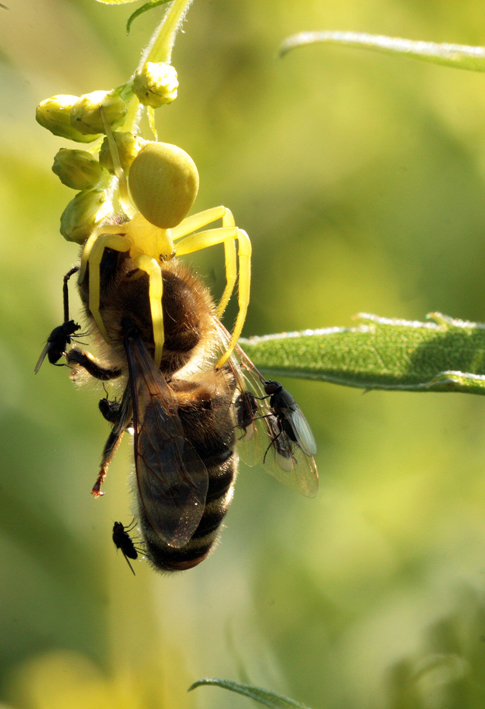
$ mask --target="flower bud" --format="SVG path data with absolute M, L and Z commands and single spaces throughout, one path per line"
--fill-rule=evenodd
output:
M 100 221 L 113 211 L 112 203 L 108 198 L 106 191 L 101 189 L 90 189 L 78 193 L 69 203 L 61 216 L 61 224 L 60 231 L 66 240 L 75 242 L 79 244 L 83 244 Z
M 88 151 L 61 148 L 55 156 L 52 170 L 59 178 L 64 185 L 76 190 L 86 190 L 96 187 L 103 178 L 107 179 L 109 177 L 107 172 L 93 156 Z
M 37 106 L 36 113 L 36 119 L 39 124 L 54 134 L 74 141 L 84 143 L 91 142 L 97 139 L 99 135 L 93 134 L 85 135 L 72 126 L 70 119 L 70 112 L 73 105 L 79 100 L 78 97 L 69 95 L 57 95 L 43 101 Z
M 177 96 L 178 82 L 177 73 L 173 66 L 163 63 L 155 63 L 147 62 L 141 71 L 136 74 L 133 83 L 133 91 L 143 105 L 150 106 L 156 108 L 173 101 Z
M 141 138 L 133 136 L 131 132 L 113 132 L 113 137 L 115 141 L 122 169 L 127 172 L 142 146 L 149 142 Z M 100 164 L 112 173 L 114 172 L 112 157 L 107 137 L 102 144 L 99 156 L 99 160 Z
M 72 107 L 70 117 L 71 125 L 83 134 L 94 133 L 105 133 L 104 125 L 99 108 L 103 107 L 106 120 L 108 124 L 112 129 L 118 127 L 123 123 L 127 110 L 126 104 L 120 96 L 114 91 L 109 92 L 105 91 L 97 91 L 81 96 Z
M 195 201 L 198 190 L 199 180 L 197 169 L 191 157 L 179 147 L 165 143 L 155 142 L 148 142 L 140 151 L 132 164 L 129 175 L 129 187 L 133 201 L 139 212 L 152 224 L 164 229 L 173 228 L 183 220 Z

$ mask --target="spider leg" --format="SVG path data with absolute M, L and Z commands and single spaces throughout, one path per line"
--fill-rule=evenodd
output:
M 147 273 L 149 278 L 149 298 L 153 333 L 155 346 L 154 361 L 157 369 L 160 365 L 163 351 L 164 337 L 163 310 L 162 306 L 163 284 L 161 267 L 155 258 L 142 254 L 135 258 L 133 262 L 137 268 Z
M 99 310 L 100 300 L 100 265 L 105 248 L 110 248 L 122 252 L 129 251 L 130 247 L 129 240 L 118 234 L 103 234 L 98 236 L 90 251 L 89 260 L 89 310 L 106 342 L 110 342 Z
M 251 243 L 246 232 L 236 227 L 223 227 L 216 229 L 209 230 L 185 237 L 177 246 L 177 256 L 188 254 L 224 242 L 238 239 L 239 277 L 238 302 L 239 310 L 233 332 L 227 350 L 216 364 L 216 368 L 221 368 L 232 353 L 241 334 L 245 319 L 249 302 L 250 292 L 251 258 Z
M 118 225 L 112 224 L 102 225 L 95 228 L 85 243 L 82 254 L 79 272 L 79 285 L 83 282 L 86 270 L 90 257 L 92 249 L 98 238 L 102 235 L 112 234 L 119 235 L 125 234 L 127 231 L 127 224 Z
M 177 227 L 173 228 L 171 234 L 174 241 L 195 231 L 204 227 L 218 219 L 222 219 L 222 223 L 223 227 L 235 227 L 235 220 L 230 210 L 222 206 L 219 206 L 196 214 L 186 218 Z M 237 265 L 236 244 L 234 239 L 228 239 L 224 241 L 225 256 L 226 284 L 224 291 L 216 311 L 217 317 L 221 318 L 226 308 L 232 294 L 237 277 Z

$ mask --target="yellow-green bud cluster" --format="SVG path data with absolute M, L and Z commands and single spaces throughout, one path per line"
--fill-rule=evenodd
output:
M 124 100 L 115 92 L 97 91 L 78 97 L 67 95 L 58 95 L 50 98 L 40 103 L 36 110 L 36 118 L 38 123 L 56 135 L 81 143 L 92 142 L 101 136 L 105 130 L 100 108 L 103 108 L 106 121 L 111 128 L 119 127 L 123 123 L 127 110 Z
M 143 105 L 149 106 L 153 108 L 158 108 L 165 104 L 171 103 L 177 96 L 178 82 L 177 73 L 173 66 L 163 63 L 157 63 L 147 62 L 141 71 L 136 74 L 133 83 L 133 91 Z
M 102 182 L 107 184 L 109 176 L 107 171 L 88 151 L 61 148 L 55 156 L 52 170 L 59 178 L 64 185 L 76 190 L 84 190 L 91 189 L 97 186 Z
M 126 105 L 122 98 L 114 91 L 109 92 L 103 91 L 96 91 L 82 96 L 81 96 L 76 103 L 72 106 L 70 115 L 71 125 L 83 134 L 94 134 L 105 133 L 104 124 L 100 109 L 103 108 L 105 119 L 108 125 L 113 129 L 120 126 L 123 122 L 127 111 Z
M 121 179 L 118 167 L 129 177 L 129 185 L 133 201 L 140 213 L 154 225 L 164 229 L 172 228 L 181 222 L 191 208 L 198 190 L 198 170 L 189 155 L 175 145 L 146 141 L 126 131 L 115 131 L 124 123 L 127 111 L 122 88 L 112 91 L 96 91 L 82 96 L 58 95 L 45 100 L 37 107 L 36 116 L 38 122 L 54 134 L 81 143 L 90 143 L 108 133 L 101 146 L 98 156 L 85 150 L 60 149 L 54 159 L 53 170 L 63 184 L 79 192 L 68 204 L 61 217 L 61 234 L 68 240 L 82 245 L 97 226 L 113 211 L 112 173 Z M 176 99 L 178 86 L 177 73 L 171 65 L 147 62 L 141 71 L 137 73 L 130 88 L 144 106 L 156 108 Z
M 113 211 L 113 205 L 109 199 L 106 191 L 102 189 L 89 189 L 78 193 L 68 204 L 61 217 L 61 226 L 60 231 L 66 240 L 75 242 L 79 244 L 83 244 L 100 221 Z
M 98 134 L 85 135 L 75 128 L 71 123 L 71 109 L 78 100 L 78 97 L 69 95 L 57 95 L 43 101 L 37 106 L 36 113 L 36 119 L 39 124 L 54 134 L 73 141 L 84 143 L 92 142 L 98 138 Z
M 121 167 L 127 174 L 130 167 L 143 145 L 148 142 L 140 137 L 135 137 L 131 132 L 115 132 L 112 134 L 115 141 Z M 112 173 L 114 173 L 114 169 L 112 157 L 108 139 L 104 138 L 99 155 L 99 161 L 102 166 Z

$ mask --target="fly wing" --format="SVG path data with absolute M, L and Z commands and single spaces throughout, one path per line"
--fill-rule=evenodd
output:
M 318 473 L 314 457 L 307 455 L 282 429 L 278 419 L 271 414 L 264 419 L 267 425 L 268 447 L 265 457 L 265 465 L 267 469 L 281 484 L 295 492 L 311 498 L 317 496 L 319 485 Z
M 205 465 L 190 442 L 186 438 L 177 411 L 177 401 L 161 373 L 155 366 L 141 338 L 131 335 L 125 339 L 125 343 L 133 401 L 133 416 L 135 435 L 135 462 L 139 493 L 144 510 L 151 525 L 164 542 L 176 548 L 182 547 L 189 541 L 197 527 L 204 511 L 208 486 L 208 475 Z
M 45 358 L 50 350 L 52 346 L 52 343 L 48 341 L 44 347 L 41 353 L 34 370 L 34 373 L 37 374 Z
M 311 429 L 303 413 L 298 405 L 294 404 L 291 409 L 286 409 L 285 414 L 292 427 L 299 446 L 307 456 L 313 456 L 316 454 L 317 450 L 316 442 Z

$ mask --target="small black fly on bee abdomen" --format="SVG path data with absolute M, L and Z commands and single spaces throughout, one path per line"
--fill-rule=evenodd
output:
M 258 415 L 258 405 L 257 398 L 250 390 L 242 390 L 238 395 L 234 403 L 237 423 L 238 428 L 240 428 L 242 432 L 241 439 L 250 440 L 254 434 L 254 430 L 255 420 Z
M 103 417 L 110 423 L 115 424 L 119 422 L 121 416 L 121 412 L 122 406 L 121 402 L 116 400 L 110 400 L 106 397 L 101 399 L 98 404 L 98 407 Z

